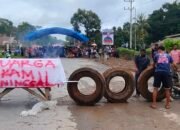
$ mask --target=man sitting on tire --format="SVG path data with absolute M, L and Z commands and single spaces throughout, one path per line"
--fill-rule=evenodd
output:
M 139 97 L 140 96 L 140 92 L 138 90 L 137 82 L 140 75 L 148 66 L 150 64 L 150 60 L 146 55 L 146 50 L 145 49 L 141 49 L 140 53 L 141 54 L 136 57 L 135 58 L 136 71 L 135 75 L 136 87 L 136 93 L 135 97 Z
M 173 64 L 174 66 L 175 68 L 175 65 L 173 63 L 173 59 L 172 58 L 169 54 L 165 53 L 165 48 L 163 46 L 159 46 L 158 49 L 158 55 L 157 53 L 154 59 L 155 70 L 154 79 L 154 85 L 153 83 L 154 87 L 153 94 L 152 99 L 153 97 L 153 102 L 151 106 L 154 109 L 158 108 L 157 107 L 156 102 L 158 90 L 158 88 L 160 88 L 162 82 L 162 84 L 165 90 L 166 97 L 166 101 L 165 108 L 168 109 L 170 108 L 170 89 L 172 86 L 172 79 L 170 73 L 170 64 Z

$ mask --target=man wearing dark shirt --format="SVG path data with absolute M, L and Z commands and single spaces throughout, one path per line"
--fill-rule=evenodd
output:
M 154 46 L 154 48 L 152 48 L 152 58 L 154 62 L 154 58 L 157 53 L 158 55 L 158 49 L 159 45 L 156 43 Z
M 150 59 L 146 56 L 146 52 L 145 49 L 143 49 L 140 51 L 140 55 L 139 55 L 136 57 L 135 58 L 136 72 L 135 76 L 136 86 L 136 95 L 134 96 L 139 97 L 140 93 L 138 90 L 137 82 L 139 77 L 142 72 L 142 71 L 146 69 L 150 63 Z
M 154 78 L 154 85 L 153 83 L 154 87 L 153 94 L 152 99 L 153 97 L 153 102 L 151 106 L 154 110 L 155 109 L 157 108 L 156 101 L 158 91 L 158 87 L 159 89 L 161 85 L 161 82 L 163 86 L 161 87 L 164 87 L 166 96 L 166 101 L 165 108 L 168 109 L 170 108 L 170 89 L 172 86 L 172 79 L 170 73 L 170 64 L 173 64 L 175 68 L 176 67 L 173 63 L 172 57 L 169 54 L 165 53 L 165 48 L 163 46 L 159 46 L 158 50 L 158 54 L 156 54 L 156 56 L 154 58 L 155 71 Z

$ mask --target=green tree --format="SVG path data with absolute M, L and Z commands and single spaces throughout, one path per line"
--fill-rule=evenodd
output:
M 123 31 L 121 27 L 116 27 L 118 28 L 114 27 L 113 26 L 114 36 L 114 42 L 116 47 L 120 47 L 124 42 L 124 38 Z
M 36 27 L 26 22 L 21 23 L 23 24 L 18 25 L 17 30 L 17 39 L 22 40 L 23 40 L 25 35 L 29 32 L 35 31 L 36 29 Z
M 13 23 L 10 21 L 6 19 L 0 18 L 0 34 L 4 34 L 8 36 L 9 36 L 13 34 L 13 30 L 15 30 L 15 27 L 13 27 Z
M 149 34 L 149 40 L 153 41 L 153 42 L 157 41 L 162 40 L 165 36 L 173 34 L 180 33 L 180 2 L 176 1 L 175 2 L 171 4 L 169 3 L 164 4 L 160 9 L 155 11 L 149 16 L 148 21 L 149 24 L 151 28 L 148 30 Z
M 129 43 L 129 39 L 130 31 L 130 24 L 131 23 L 127 22 L 125 23 L 124 23 L 123 27 L 123 31 L 124 41 L 125 43 Z
M 137 17 L 137 21 L 136 25 L 134 23 L 134 26 L 138 26 L 137 27 L 137 33 L 136 31 L 137 37 L 137 43 L 140 45 L 138 46 L 145 47 L 146 43 L 147 44 L 145 40 L 147 39 L 148 35 L 148 31 L 147 31 L 150 27 L 144 15 L 142 14 L 141 14 Z
M 101 28 L 101 21 L 97 14 L 93 13 L 95 12 L 79 9 L 78 10 L 76 13 L 75 12 L 71 19 L 71 23 L 73 26 L 75 31 L 80 31 L 78 32 L 83 31 L 79 29 L 85 28 L 84 29 L 84 30 L 86 34 L 90 39 L 92 41 L 100 42 L 101 38 L 100 36 L 101 36 L 100 30 Z M 99 42 L 98 44 L 100 44 Z

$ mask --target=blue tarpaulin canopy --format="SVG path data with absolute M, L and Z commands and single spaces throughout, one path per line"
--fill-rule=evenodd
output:
M 82 42 L 88 42 L 89 40 L 86 36 L 73 30 L 63 28 L 57 27 L 52 27 L 54 28 L 49 28 L 43 29 L 28 33 L 25 37 L 25 41 L 26 40 L 30 41 L 38 39 L 44 36 L 46 36 L 52 34 L 60 34 L 69 36 L 78 40 Z

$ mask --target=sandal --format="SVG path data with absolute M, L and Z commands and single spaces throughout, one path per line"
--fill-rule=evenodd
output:
M 165 105 L 166 110 L 167 109 L 170 109 L 170 105 Z
M 156 109 L 157 107 L 157 106 L 152 104 L 150 107 L 153 109 Z

